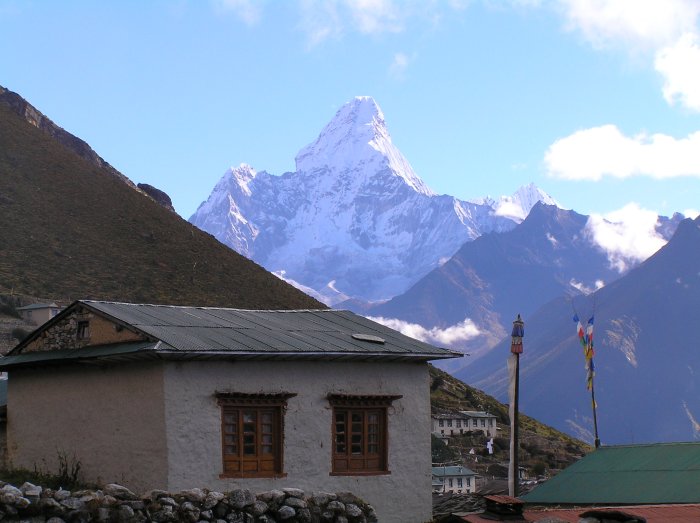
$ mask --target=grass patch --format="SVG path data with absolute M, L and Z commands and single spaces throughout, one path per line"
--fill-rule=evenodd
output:
M 33 470 L 20 468 L 10 468 L 0 469 L 0 480 L 18 487 L 27 482 L 44 487 L 44 488 L 72 490 L 87 489 L 94 489 L 98 487 L 94 484 L 90 484 L 82 481 L 80 472 L 81 470 L 81 463 L 75 456 L 71 457 L 64 453 L 59 452 L 57 456 L 58 460 L 58 471 L 54 473 L 50 472 L 45 463 L 40 466 L 35 465 Z

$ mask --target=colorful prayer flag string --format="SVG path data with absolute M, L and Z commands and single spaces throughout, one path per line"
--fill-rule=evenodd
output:
M 594 353 L 593 335 L 594 317 L 593 315 L 588 321 L 585 330 L 577 314 L 575 314 L 573 319 L 577 324 L 577 333 L 584 352 L 585 362 L 587 390 L 591 390 L 593 385 L 593 378 L 595 374 L 593 359 Z

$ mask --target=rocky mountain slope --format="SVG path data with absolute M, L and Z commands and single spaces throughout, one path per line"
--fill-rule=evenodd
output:
M 700 308 L 700 219 L 686 219 L 680 223 L 672 239 L 654 255 L 624 276 L 587 297 L 581 296 L 573 300 L 558 298 L 525 318 L 524 352 L 521 358 L 521 405 L 524 412 L 556 428 L 592 441 L 591 397 L 585 386 L 584 360 L 572 319 L 575 310 L 584 321 L 594 314 L 595 365 L 596 371 L 594 384 L 597 403 L 599 432 L 603 444 L 611 444 L 694 440 L 700 438 L 700 355 L 696 346 L 697 315 Z M 459 377 L 502 399 L 506 398 L 507 380 L 503 366 L 508 352 L 508 343 L 505 339 L 488 354 L 460 372 Z
M 13 295 L 24 294 L 54 301 L 90 298 L 125 301 L 253 308 L 315 308 L 323 305 L 267 272 L 263 268 L 228 248 L 160 205 L 107 168 L 79 154 L 54 134 L 44 130 L 8 104 L 0 103 L 0 246 L 0 293 Z M 35 109 L 24 105 L 24 112 L 34 114 Z
M 17 93 L 0 86 L 0 104 L 6 107 L 26 121 L 91 164 L 116 177 L 133 188 L 139 189 L 169 210 L 174 211 L 169 196 L 162 191 L 149 185 L 140 184 L 136 185 L 127 177 L 121 173 L 102 158 L 83 140 L 70 133 L 56 124 Z
M 486 477 L 494 475 L 494 471 L 505 463 L 506 475 L 509 456 L 510 422 L 508 415 L 508 407 L 482 391 L 473 387 L 431 365 L 431 408 L 434 413 L 445 413 L 463 410 L 486 411 L 497 416 L 498 436 L 494 439 L 493 454 L 489 454 L 486 448 L 486 438 L 482 433 L 478 432 L 452 438 L 450 446 L 453 451 L 457 451 L 467 467 Z M 519 415 L 520 440 L 519 463 L 536 477 L 543 468 L 549 474 L 569 466 L 592 449 L 587 444 L 525 415 Z M 474 454 L 469 452 L 474 449 Z
M 587 293 L 620 277 L 618 270 L 611 265 L 608 254 L 596 245 L 589 231 L 589 217 L 538 202 L 524 221 L 508 232 L 487 234 L 463 245 L 450 260 L 432 271 L 404 293 L 365 311 L 369 316 L 418 324 L 426 328 L 449 329 L 467 322 L 473 326 L 473 336 L 452 343 L 451 347 L 469 352 L 473 356 L 461 363 L 467 365 L 510 333 L 511 323 L 518 313 L 529 316 L 546 303 L 559 296 L 574 296 Z M 670 218 L 659 218 L 657 229 L 661 237 L 670 236 L 681 219 L 680 214 Z
M 529 211 L 536 201 L 555 202 L 532 185 L 506 199 L 468 202 L 446 195 L 436 195 L 426 186 L 392 142 L 381 110 L 371 97 L 358 97 L 343 106 L 314 142 L 301 149 L 296 158 L 296 171 L 277 176 L 244 165 L 228 170 L 217 184 L 207 201 L 202 203 L 190 221 L 242 254 L 332 304 L 351 298 L 367 301 L 384 300 L 402 292 L 457 251 L 462 244 L 488 232 L 511 230 Z

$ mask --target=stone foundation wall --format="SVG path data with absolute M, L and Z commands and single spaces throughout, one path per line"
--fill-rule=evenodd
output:
M 119 522 L 230 523 L 376 523 L 377 519 L 372 507 L 350 493 L 318 493 L 307 495 L 300 489 L 288 488 L 266 492 L 255 495 L 250 490 L 240 489 L 224 493 L 195 488 L 174 494 L 158 490 L 154 490 L 142 496 L 138 496 L 126 488 L 116 484 L 108 484 L 101 490 L 68 491 L 47 489 L 28 483 L 23 484 L 20 488 L 0 482 L 0 520 L 37 523 L 100 522 Z

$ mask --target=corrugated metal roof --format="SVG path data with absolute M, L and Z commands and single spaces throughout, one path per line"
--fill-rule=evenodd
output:
M 462 414 L 470 418 L 496 418 L 496 416 L 487 412 L 481 411 L 460 411 Z
M 191 307 L 85 301 L 85 305 L 135 327 L 145 333 L 168 344 L 176 350 L 192 352 L 207 351 L 271 353 L 378 354 L 412 356 L 433 359 L 456 357 L 458 354 L 419 341 L 365 318 L 347 311 L 327 310 L 264 311 L 201 307 Z M 383 339 L 385 343 L 378 343 L 372 339 L 353 338 L 352 334 L 362 334 Z
M 84 360 L 101 359 L 107 358 L 112 360 L 139 353 L 155 353 L 158 342 L 132 342 L 130 343 L 114 344 L 74 349 L 32 352 L 6 356 L 0 359 L 0 369 L 4 370 L 11 367 L 26 366 L 39 362 L 45 364 Z
M 555 504 L 655 504 L 678 503 L 700 503 L 700 442 L 600 447 L 521 498 L 528 503 Z
M 470 469 L 460 466 L 433 466 L 432 469 L 432 475 L 436 477 L 457 476 L 478 475 Z
M 85 307 L 113 321 L 133 327 L 153 340 L 163 342 L 157 347 L 152 344 L 148 350 L 176 357 L 276 357 L 280 356 L 293 357 L 389 359 L 410 359 L 422 361 L 458 357 L 462 354 L 433 346 L 406 336 L 394 330 L 348 311 L 332 310 L 246 310 L 222 308 L 136 304 L 96 301 L 77 301 L 42 328 L 46 328 L 70 314 L 77 307 Z M 0 368 L 25 364 L 71 359 L 66 353 L 75 351 L 70 349 L 29 353 L 22 353 L 23 346 L 30 341 L 31 335 L 13 350 L 9 357 L 0 360 Z M 41 327 L 33 335 L 39 335 Z
M 54 303 L 39 303 L 35 304 L 31 304 L 23 307 L 19 307 L 15 310 L 22 311 L 27 311 L 40 309 L 53 308 L 60 308 Z

